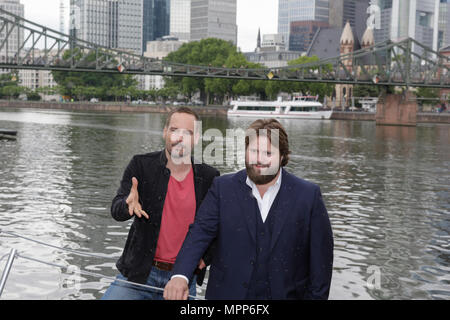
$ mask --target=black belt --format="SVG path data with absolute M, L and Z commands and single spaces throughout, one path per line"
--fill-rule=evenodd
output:
M 154 266 L 158 269 L 164 271 L 172 271 L 174 264 L 155 260 L 152 262 L 152 266 Z M 196 268 L 194 272 L 196 275 L 200 274 L 201 270 L 197 268 Z

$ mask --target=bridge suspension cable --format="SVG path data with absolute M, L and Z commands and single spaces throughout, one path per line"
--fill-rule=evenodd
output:
M 118 282 L 134 286 L 140 288 L 164 293 L 164 289 L 161 288 L 120 279 L 102 274 L 84 270 L 79 268 L 71 271 L 69 267 L 63 265 L 45 261 L 40 259 L 28 256 L 16 251 L 15 249 L 12 249 L 10 254 L 5 254 L 0 258 L 0 262 L 5 258 L 9 256 L 8 262 L 3 271 L 0 284 L 0 297 L 4 288 L 14 260 L 16 258 L 20 258 L 57 268 L 64 270 L 69 273 L 77 272 L 81 275 L 86 275 Z M 19 238 L 39 244 L 82 256 L 89 256 L 99 258 L 112 258 L 112 256 L 95 254 L 75 250 L 56 246 L 11 232 L 0 230 L 0 233 Z M 201 296 L 193 296 L 189 295 L 189 298 L 197 300 L 205 300 L 205 298 Z

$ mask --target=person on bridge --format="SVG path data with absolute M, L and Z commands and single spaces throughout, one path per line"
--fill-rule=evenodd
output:
M 164 298 L 169 300 L 188 299 L 188 285 L 200 258 L 213 240 L 218 242 L 212 259 L 206 292 L 206 299 L 249 299 L 254 300 L 277 299 L 328 299 L 332 273 L 333 253 L 333 241 L 331 225 L 319 186 L 295 176 L 283 168 L 288 162 L 290 153 L 287 134 L 281 124 L 275 119 L 254 121 L 250 126 L 245 139 L 245 159 L 246 169 L 216 178 L 200 208 L 177 257 L 171 279 L 165 287 Z
M 189 225 L 193 223 L 196 212 L 210 187 L 214 178 L 219 175 L 219 171 L 205 164 L 195 164 L 191 155 L 193 146 L 199 139 L 200 132 L 196 132 L 195 121 L 199 120 L 198 116 L 191 108 L 181 107 L 169 113 L 164 129 L 165 150 L 157 152 L 134 156 L 125 171 L 116 196 L 112 201 L 111 212 L 113 218 L 118 221 L 125 221 L 134 217 L 122 255 L 116 265 L 120 273 L 101 299 L 127 300 L 162 299 L 163 288 L 169 280 L 171 269 L 187 233 Z M 196 276 L 190 278 L 189 292 L 191 296 L 196 296 L 196 282 L 201 285 L 205 275 L 206 265 L 209 265 L 210 254 L 208 250 L 196 263 Z M 148 289 L 119 281 L 125 280 L 160 288 L 160 291 Z

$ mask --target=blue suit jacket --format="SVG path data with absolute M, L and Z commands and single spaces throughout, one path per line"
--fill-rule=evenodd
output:
M 245 299 L 252 274 L 256 257 L 256 221 L 255 210 L 259 210 L 256 200 L 251 193 L 251 189 L 246 183 L 247 172 L 243 170 L 237 173 L 216 177 L 198 212 L 179 253 L 172 273 L 185 275 L 190 279 L 198 263 L 211 242 L 216 239 L 216 247 L 212 260 L 206 294 L 206 299 Z M 283 169 L 281 186 L 278 195 L 278 205 L 272 208 L 274 223 L 270 248 L 269 273 L 272 299 L 327 299 L 331 282 L 333 255 L 333 241 L 330 221 L 318 186 L 294 176 Z

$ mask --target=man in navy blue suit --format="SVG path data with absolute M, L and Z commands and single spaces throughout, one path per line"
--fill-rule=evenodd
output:
M 245 140 L 246 166 L 245 170 L 215 178 L 200 208 L 177 257 L 171 279 L 165 287 L 164 299 L 188 299 L 188 284 L 200 259 L 211 242 L 216 239 L 216 247 L 212 260 L 206 294 L 206 299 L 249 299 L 253 300 L 274 299 L 328 299 L 332 273 L 333 251 L 333 237 L 329 218 L 318 186 L 288 173 L 284 168 L 289 160 L 289 148 L 288 137 L 282 125 L 275 119 L 254 121 L 248 129 Z

